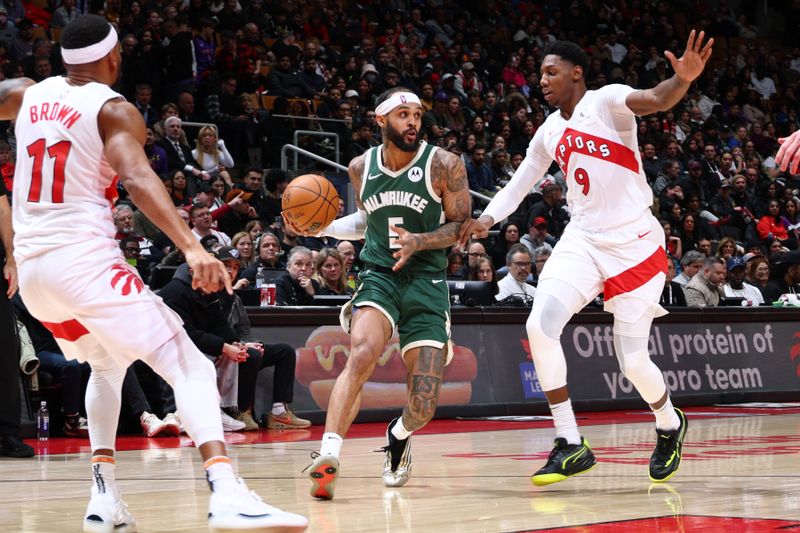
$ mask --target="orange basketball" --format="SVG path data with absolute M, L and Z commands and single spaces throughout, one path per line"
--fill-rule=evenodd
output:
M 329 225 L 338 214 L 340 199 L 333 184 L 321 175 L 307 174 L 296 177 L 289 183 L 282 196 L 282 214 L 291 225 L 301 231 L 307 231 L 312 234 L 320 231 Z

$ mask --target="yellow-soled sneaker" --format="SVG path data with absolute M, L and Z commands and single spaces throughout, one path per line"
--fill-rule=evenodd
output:
M 680 465 L 682 454 L 682 447 L 688 424 L 687 420 L 684 414 L 681 410 L 676 408 L 675 410 L 680 420 L 680 424 L 677 430 L 667 431 L 656 429 L 657 435 L 657 440 L 656 447 L 651 457 L 649 468 L 649 476 L 651 481 L 656 482 L 664 482 L 671 478 L 677 471 Z
M 569 477 L 589 471 L 595 466 L 596 460 L 586 440 L 582 437 L 580 445 L 572 445 L 567 443 L 566 439 L 560 437 L 555 439 L 555 445 L 548 458 L 546 465 L 536 472 L 530 479 L 535 486 L 544 486 L 561 481 Z

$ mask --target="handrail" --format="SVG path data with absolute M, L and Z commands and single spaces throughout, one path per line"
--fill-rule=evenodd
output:
M 340 142 L 338 134 L 333 132 L 329 132 L 310 130 L 295 130 L 293 136 L 294 145 L 297 146 L 300 135 L 304 135 L 320 137 L 333 137 L 335 144 L 335 162 L 339 164 L 339 150 Z M 296 170 L 298 166 L 298 152 L 294 152 L 294 169 Z
M 278 118 L 302 119 L 304 120 L 326 122 L 334 122 L 345 123 L 349 121 L 342 119 L 325 118 L 316 116 L 292 115 L 272 114 L 271 117 Z

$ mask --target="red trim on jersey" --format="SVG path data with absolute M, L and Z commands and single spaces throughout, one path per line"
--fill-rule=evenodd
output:
M 568 163 L 573 153 L 585 155 L 621 166 L 637 174 L 641 170 L 634 151 L 622 144 L 570 128 L 566 128 L 555 149 L 555 159 L 566 176 L 568 172 Z
M 105 189 L 104 194 L 105 198 L 109 201 L 111 207 L 113 208 L 116 202 L 119 197 L 118 189 L 117 188 L 119 180 L 119 176 L 115 175 L 110 185 Z
M 71 342 L 73 342 L 90 332 L 74 318 L 60 323 L 54 323 L 42 322 L 42 325 L 48 329 L 52 333 L 55 338 L 62 339 Z
M 612 277 L 605 281 L 604 286 L 604 299 L 608 300 L 620 294 L 633 291 L 646 283 L 656 275 L 661 272 L 667 273 L 667 259 L 665 251 L 659 246 L 652 255 L 637 265 Z

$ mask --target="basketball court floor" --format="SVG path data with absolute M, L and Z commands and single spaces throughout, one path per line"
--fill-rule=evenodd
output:
M 666 484 L 650 484 L 646 470 L 654 439 L 652 414 L 642 411 L 578 414 L 584 433 L 600 462 L 592 471 L 548 487 L 536 488 L 528 477 L 543 464 L 552 445 L 551 421 L 438 420 L 413 437 L 413 468 L 411 481 L 400 489 L 383 488 L 380 475 L 384 454 L 372 452 L 384 444 L 384 424 L 357 424 L 345 441 L 335 501 L 313 501 L 307 494 L 309 483 L 301 472 L 317 448 L 322 429 L 318 425 L 306 430 L 227 434 L 232 456 L 249 485 L 270 503 L 309 517 L 311 532 L 518 532 L 541 531 L 576 532 L 731 532 L 800 531 L 800 403 L 792 407 L 700 407 L 687 409 L 689 428 L 681 470 Z M 117 478 L 141 532 L 198 532 L 206 530 L 207 489 L 196 452 L 188 438 L 156 439 L 124 437 L 119 440 Z M 48 533 L 80 531 L 90 486 L 88 441 L 79 439 L 50 439 L 46 454 L 30 460 L 0 460 L 0 532 Z

